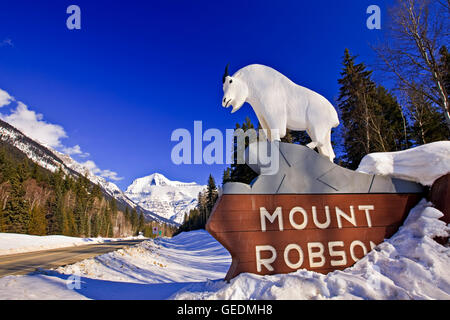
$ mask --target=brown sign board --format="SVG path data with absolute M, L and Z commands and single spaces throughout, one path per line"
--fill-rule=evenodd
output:
M 434 204 L 437 209 L 441 211 L 444 215 L 441 220 L 445 221 L 448 225 L 450 222 L 450 174 L 441 177 L 434 182 L 431 188 L 430 197 L 430 201 Z
M 232 264 L 226 276 L 227 281 L 241 273 L 248 272 L 262 275 L 294 272 L 298 269 L 306 269 L 322 273 L 344 269 L 352 265 L 385 239 L 392 236 L 403 222 L 410 210 L 419 202 L 423 195 L 419 193 L 402 194 L 390 193 L 353 193 L 349 194 L 222 194 L 218 200 L 206 225 L 207 231 L 221 243 L 232 255 Z

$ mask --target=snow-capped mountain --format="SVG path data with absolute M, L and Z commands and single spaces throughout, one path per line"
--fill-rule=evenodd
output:
M 63 161 L 56 156 L 51 150 L 28 137 L 18 130 L 6 122 L 0 119 L 0 141 L 6 143 L 15 147 L 24 153 L 28 158 L 42 167 L 53 172 L 57 171 L 61 167 L 66 173 L 70 173 L 71 170 L 64 165 Z
M 167 219 L 163 216 L 160 216 L 143 208 L 128 198 L 122 190 L 118 186 L 111 182 L 107 181 L 102 177 L 96 175 L 89 171 L 90 170 L 69 156 L 51 148 L 47 147 L 28 137 L 14 127 L 0 119 L 0 142 L 8 144 L 20 150 L 31 160 L 47 170 L 54 172 L 61 168 L 66 174 L 70 174 L 75 176 L 86 175 L 91 182 L 100 186 L 105 195 L 116 199 L 119 207 L 129 206 L 143 212 L 146 217 L 159 222 L 175 225 L 175 222 Z
M 132 201 L 121 191 L 117 185 L 113 183 L 108 181 L 102 177 L 95 175 L 84 166 L 76 161 L 68 155 L 62 153 L 56 150 L 48 148 L 61 159 L 66 166 L 81 175 L 86 175 L 89 180 L 95 184 L 97 184 L 109 195 L 115 198 L 119 201 L 123 201 L 133 208 L 137 205 Z
M 125 195 L 144 209 L 151 211 L 160 216 L 180 224 L 183 223 L 184 215 L 197 206 L 197 198 L 200 191 L 204 190 L 206 186 L 198 184 L 194 182 L 188 183 L 176 181 L 172 181 L 159 173 L 155 173 L 148 176 L 137 179 L 127 188 Z

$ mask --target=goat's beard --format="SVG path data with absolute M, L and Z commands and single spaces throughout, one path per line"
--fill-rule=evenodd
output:
M 234 113 L 240 109 L 243 105 L 245 101 L 241 102 L 239 102 L 234 104 L 232 109 L 231 114 Z

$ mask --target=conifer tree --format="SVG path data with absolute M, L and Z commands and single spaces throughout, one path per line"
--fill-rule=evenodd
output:
M 423 95 L 418 91 L 409 91 L 407 102 L 412 124 L 411 127 L 411 134 L 415 144 L 420 144 L 418 145 L 439 141 L 446 140 L 450 138 L 448 127 L 444 125 L 445 121 L 444 115 Z
M 370 80 L 371 71 L 368 71 L 363 63 L 355 64 L 355 57 L 350 55 L 349 50 L 345 49 L 343 64 L 343 69 L 341 73 L 341 77 L 338 81 L 341 86 L 338 100 L 339 104 L 340 112 L 344 127 L 343 133 L 344 137 L 344 145 L 346 153 L 345 160 L 350 168 L 355 169 L 358 165 L 363 156 L 369 153 L 371 149 L 371 140 L 369 126 L 369 110 L 370 98 L 373 94 L 375 87 L 374 83 Z
M 230 177 L 231 177 L 230 181 L 235 182 L 240 182 L 249 184 L 249 183 L 258 176 L 247 164 L 238 164 L 237 161 L 238 151 L 242 151 L 238 149 L 237 143 L 235 140 L 233 144 L 234 145 L 233 154 L 233 162 L 231 165 L 231 172 Z M 236 130 L 241 129 L 245 132 L 249 129 L 255 129 L 254 125 L 251 122 L 250 118 L 246 116 L 245 122 L 241 125 L 236 123 Z M 245 145 L 245 149 L 249 143 L 246 138 Z
M 131 222 L 133 233 L 135 233 L 138 226 L 139 221 L 138 220 L 138 214 L 135 208 L 132 209 L 131 218 Z
M 4 209 L 2 210 L 3 214 L 4 226 L 6 232 L 21 233 L 27 233 L 30 219 L 29 207 L 27 202 L 24 197 L 25 195 L 25 191 L 17 173 L 10 180 L 10 194 L 7 202 Z
M 230 167 L 226 168 L 223 172 L 222 181 L 222 185 L 224 185 L 226 183 L 231 181 L 231 168 Z
M 356 169 L 364 156 L 369 153 L 376 152 L 384 152 L 400 150 L 408 146 L 408 129 L 406 120 L 402 109 L 396 100 L 384 87 L 377 85 L 371 78 L 372 71 L 368 70 L 363 63 L 356 64 L 354 55 L 353 57 L 346 48 L 344 55 L 341 77 L 338 81 L 340 85 L 340 92 L 338 100 L 338 104 L 343 126 L 343 140 L 345 152 L 344 160 L 349 168 Z
M 218 191 L 213 177 L 210 173 L 208 180 L 207 188 L 206 203 L 206 210 L 205 224 L 213 208 L 218 196 Z
M 47 221 L 45 217 L 45 213 L 41 207 L 36 205 L 31 211 L 28 233 L 34 235 L 46 235 L 47 227 Z
M 130 215 L 129 208 L 130 207 L 126 206 L 124 214 L 125 220 L 129 222 L 130 220 Z
M 139 215 L 139 220 L 138 224 L 137 233 L 144 231 L 145 223 L 145 218 L 143 213 L 141 211 Z

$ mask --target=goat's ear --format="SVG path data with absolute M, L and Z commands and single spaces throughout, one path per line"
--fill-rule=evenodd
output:
M 223 85 L 225 82 L 225 80 L 227 76 L 229 76 L 228 70 L 229 66 L 229 62 L 226 66 L 224 74 L 222 79 Z

